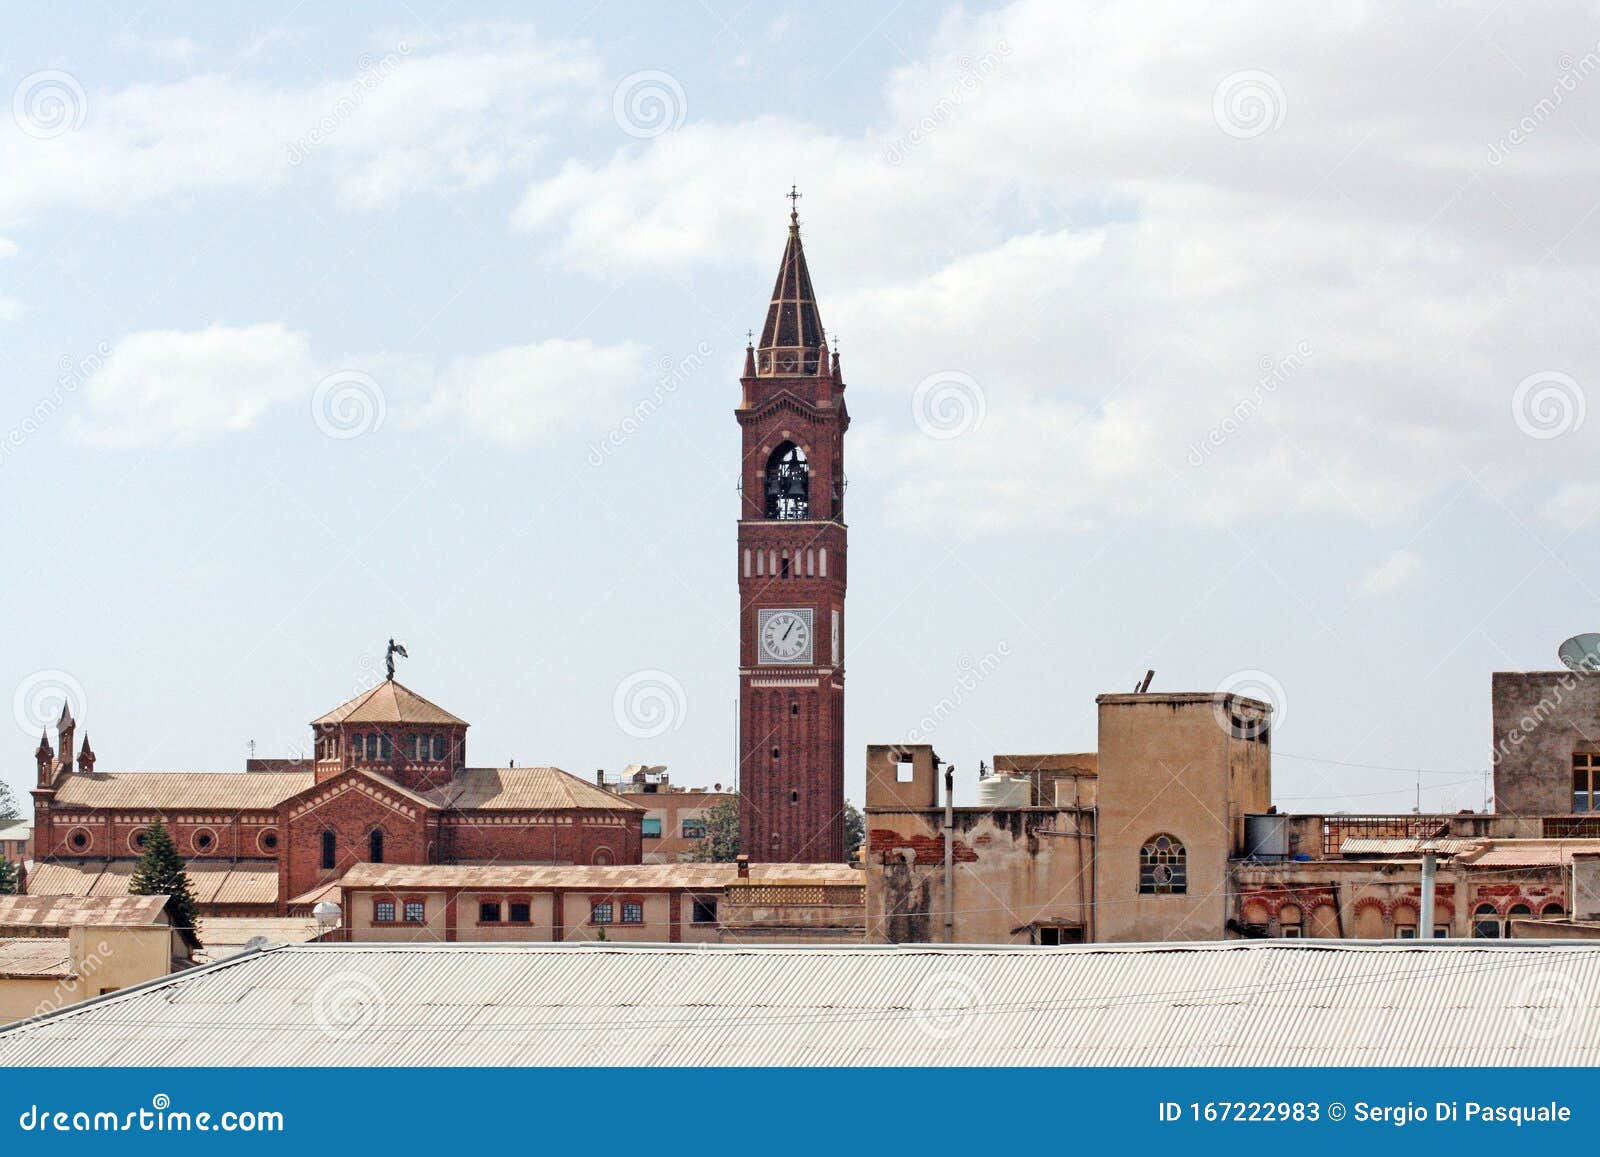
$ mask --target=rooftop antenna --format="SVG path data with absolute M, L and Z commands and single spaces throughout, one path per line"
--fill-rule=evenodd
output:
M 1135 694 L 1143 694 L 1147 692 L 1154 675 L 1154 669 L 1148 669 L 1142 681 L 1135 687 Z
M 1600 671 L 1600 633 L 1589 632 L 1577 635 L 1564 641 L 1558 649 L 1558 657 L 1564 665 L 1575 672 L 1588 674 Z

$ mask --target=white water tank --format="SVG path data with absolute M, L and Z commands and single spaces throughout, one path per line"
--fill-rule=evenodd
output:
M 997 774 L 979 780 L 978 789 L 978 803 L 980 807 L 992 809 L 1007 809 L 1029 807 L 1032 801 L 1032 781 L 1027 777 Z

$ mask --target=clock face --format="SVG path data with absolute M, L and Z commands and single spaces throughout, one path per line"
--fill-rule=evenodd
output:
M 812 611 L 808 609 L 759 610 L 760 661 L 765 664 L 809 664 L 812 659 Z

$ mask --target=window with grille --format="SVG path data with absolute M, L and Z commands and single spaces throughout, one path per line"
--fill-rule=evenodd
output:
M 613 919 L 613 905 L 609 902 L 602 902 L 592 905 L 591 920 L 594 924 L 610 924 Z
M 1161 834 L 1150 839 L 1140 850 L 1139 894 L 1181 894 L 1186 892 L 1187 881 L 1185 848 L 1177 839 L 1167 834 Z
M 425 923 L 425 903 L 421 901 L 406 901 L 404 905 L 404 915 L 406 923 Z
M 632 902 L 625 902 L 622 906 L 622 923 L 637 924 L 643 923 L 643 908 L 642 903 Z
M 394 922 L 396 913 L 396 904 L 392 901 L 379 901 L 374 904 L 374 922 L 379 923 L 389 923 Z

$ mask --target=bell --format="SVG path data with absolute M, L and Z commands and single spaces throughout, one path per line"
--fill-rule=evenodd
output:
M 808 487 L 806 477 L 798 471 L 789 475 L 786 488 L 785 497 L 791 499 L 806 499 Z

